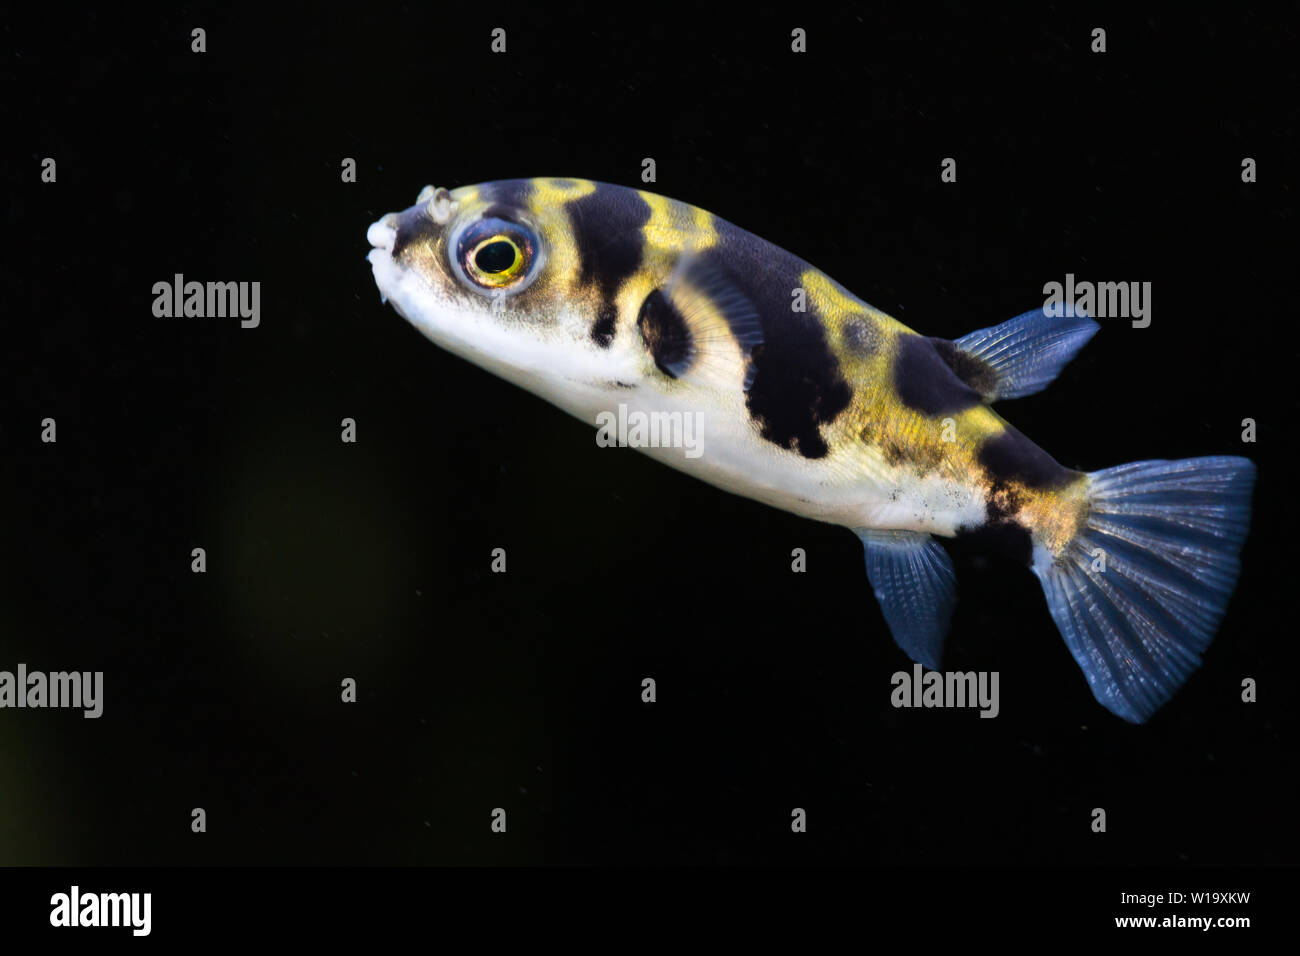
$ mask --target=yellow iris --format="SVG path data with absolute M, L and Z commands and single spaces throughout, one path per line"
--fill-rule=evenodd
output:
M 516 243 L 506 235 L 496 234 L 484 239 L 473 247 L 467 259 L 466 265 L 473 278 L 482 284 L 495 287 L 501 287 L 509 284 L 517 278 L 522 271 L 524 264 L 524 255 Z

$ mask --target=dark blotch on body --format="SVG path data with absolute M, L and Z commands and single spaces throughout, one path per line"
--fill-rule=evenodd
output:
M 1004 432 L 984 442 L 978 453 L 978 461 L 987 471 L 995 483 L 1018 481 L 1031 488 L 1049 489 L 1062 487 L 1075 478 L 1078 473 L 1059 464 L 1022 433 L 1008 425 Z
M 434 223 L 425 213 L 425 205 L 421 204 L 409 208 L 398 215 L 394 243 L 391 254 L 394 260 L 398 259 L 409 246 L 436 238 L 442 227 Z
M 898 339 L 898 349 L 894 365 L 894 383 L 901 400 L 913 410 L 932 416 L 948 414 L 965 410 L 981 403 L 981 396 L 961 380 L 932 344 L 935 340 L 917 335 L 901 335 Z
M 720 243 L 703 255 L 709 267 L 722 272 L 750 301 L 759 317 L 763 341 L 751 350 L 751 375 L 746 393 L 746 405 L 764 440 L 813 460 L 826 456 L 830 450 L 820 433 L 820 426 L 833 422 L 850 404 L 853 393 L 829 344 L 819 316 L 812 310 L 802 313 L 792 312 L 792 290 L 800 286 L 802 274 L 810 266 L 788 252 L 725 221 L 715 218 Z
M 1021 497 L 1015 489 L 1005 481 L 995 479 L 986 501 L 986 514 L 988 522 L 995 522 L 1011 517 L 1019 511 L 1023 503 Z
M 855 317 L 846 322 L 843 329 L 844 342 L 847 349 L 859 356 L 866 356 L 874 353 L 879 348 L 879 337 L 872 321 L 865 317 Z
M 482 188 L 482 198 L 492 204 L 485 214 L 510 219 L 517 215 L 519 211 L 527 208 L 528 201 L 532 194 L 533 188 L 531 181 L 527 179 L 512 179 L 498 181 L 487 184 Z M 505 212 L 504 216 L 499 214 Z
M 997 373 L 987 362 L 962 350 L 949 340 L 931 337 L 930 341 L 938 354 L 958 377 L 982 396 L 995 394 L 997 385 Z
M 505 205 L 497 203 L 487 208 L 484 212 L 482 218 L 487 219 L 492 218 L 504 220 L 508 222 L 513 222 L 517 221 L 519 212 L 519 207 Z
M 815 325 L 795 331 L 793 320 L 783 336 L 767 336 L 763 344 L 755 348 L 752 357 L 754 373 L 747 397 L 747 407 L 760 424 L 762 437 L 784 448 L 796 450 L 804 457 L 812 459 L 824 457 L 830 451 L 819 431 L 819 425 L 831 423 L 850 403 L 853 391 L 840 375 L 838 363 L 828 348 L 820 327 Z M 782 351 L 782 337 L 791 345 L 789 351 Z
M 614 338 L 616 329 L 617 311 L 612 305 L 606 305 L 601 308 L 600 313 L 591 330 L 591 338 L 602 348 L 609 348 Z
M 688 369 L 694 352 L 690 329 L 680 313 L 660 290 L 656 289 L 647 296 L 638 312 L 637 325 L 642 337 L 658 368 L 672 378 L 676 378 Z
M 598 185 L 593 193 L 564 205 L 571 222 L 580 261 L 579 281 L 584 284 L 596 284 L 605 303 L 612 304 L 622 282 L 633 273 L 641 263 L 644 243 L 642 229 L 649 220 L 652 210 L 634 190 L 607 185 Z

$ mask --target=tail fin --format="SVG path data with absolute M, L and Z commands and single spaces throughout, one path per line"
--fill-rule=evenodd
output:
M 1174 461 L 1141 461 L 1089 474 L 1089 512 L 1073 539 L 1055 556 L 1040 544 L 1035 547 L 1033 568 L 1043 586 L 1052 616 L 1099 702 L 1127 722 L 1142 723 L 1171 697 L 1198 665 L 1224 614 L 1238 576 L 1240 551 L 1248 527 L 1255 466 L 1241 457 L 1216 456 Z

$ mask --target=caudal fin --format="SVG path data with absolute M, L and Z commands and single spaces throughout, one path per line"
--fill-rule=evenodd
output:
M 1216 456 L 1174 461 L 1141 461 L 1089 474 L 1089 513 L 1073 539 L 1055 556 L 1040 544 L 1035 549 L 1033 570 L 1041 580 L 1052 616 L 1099 702 L 1124 720 L 1141 724 L 1174 694 L 1195 668 L 1218 627 L 1238 578 L 1240 550 L 1248 528 L 1255 466 L 1241 457 Z

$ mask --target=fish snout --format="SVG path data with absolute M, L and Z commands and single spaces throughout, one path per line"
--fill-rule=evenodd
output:
M 455 206 L 446 195 L 447 190 L 435 190 L 428 200 L 416 204 L 400 212 L 389 213 L 370 226 L 366 236 L 375 249 L 381 249 L 395 260 L 401 259 L 406 249 L 431 244 L 445 232 L 451 213 Z
M 372 247 L 392 254 L 396 244 L 399 221 L 398 213 L 389 213 L 369 226 L 367 232 L 367 239 Z

